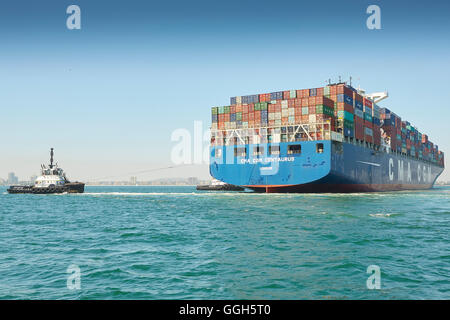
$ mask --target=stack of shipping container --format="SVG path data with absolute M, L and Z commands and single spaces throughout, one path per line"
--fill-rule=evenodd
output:
M 371 100 L 359 94 L 357 90 L 342 83 L 319 88 L 283 91 L 254 95 L 230 97 L 230 106 L 212 107 L 212 123 L 211 130 L 216 131 L 223 131 L 224 135 L 227 130 L 240 129 L 263 129 L 278 128 L 286 130 L 283 126 L 325 124 L 328 130 L 342 133 L 346 137 L 352 138 L 376 146 L 382 146 L 382 139 L 390 145 L 390 150 L 443 165 L 443 154 L 427 137 L 387 108 L 380 108 Z M 315 138 L 319 139 L 323 138 L 319 132 Z

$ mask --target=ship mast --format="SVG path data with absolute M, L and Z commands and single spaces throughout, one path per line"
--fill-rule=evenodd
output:
M 53 161 L 54 151 L 53 153 L 54 148 L 51 148 L 50 156 L 51 154 L 50 163 L 50 169 L 54 168 L 53 167 Z

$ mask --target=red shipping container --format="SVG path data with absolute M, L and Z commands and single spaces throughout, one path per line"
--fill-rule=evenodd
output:
M 373 105 L 372 101 L 366 98 L 364 98 L 364 105 L 369 107 L 372 108 L 373 106 Z
M 337 87 L 336 94 L 344 94 L 350 97 L 353 97 L 353 91 L 349 88 L 347 87 L 343 84 L 338 84 Z
M 302 94 L 302 90 L 296 90 L 296 94 L 297 98 L 303 98 Z
M 230 120 L 230 114 L 228 113 L 229 114 L 224 114 L 224 122 L 229 122 Z
M 308 104 L 309 106 L 314 105 L 315 105 L 315 98 L 317 97 L 309 97 L 308 100 Z
M 364 126 L 368 128 L 371 128 L 372 130 L 373 126 L 372 122 L 371 122 L 364 120 Z
M 324 92 L 324 88 L 322 87 L 316 89 L 317 96 L 323 96 Z
M 359 94 L 355 92 L 353 92 L 353 96 L 354 100 L 358 101 L 362 103 L 363 103 L 363 97 Z
M 365 141 L 371 143 L 373 143 L 373 137 L 369 135 L 365 135 Z
M 337 105 L 337 109 L 338 111 L 342 111 L 344 110 L 348 112 L 353 114 L 354 113 L 353 106 L 343 102 L 338 102 Z
M 289 99 L 288 102 L 288 107 L 294 107 L 294 99 Z
M 302 114 L 302 108 L 300 107 L 296 107 L 294 112 L 295 116 L 299 115 L 300 117 Z
M 283 99 L 285 100 L 290 99 L 290 91 L 283 91 Z
M 255 118 L 255 114 L 253 111 L 248 113 L 248 117 L 249 121 L 253 121 Z
M 275 105 L 273 104 L 268 104 L 268 112 L 271 113 L 275 112 Z
M 242 112 L 244 113 L 248 113 L 249 112 L 249 108 L 248 105 L 242 105 Z
M 309 97 L 309 91 L 310 93 L 309 89 L 303 89 L 302 92 L 304 98 Z
M 288 117 L 282 117 L 282 124 L 288 124 Z
M 233 106 L 230 106 L 230 113 L 235 113 L 236 112 L 236 108 L 233 104 Z
M 336 96 L 337 94 L 337 87 L 335 86 L 330 86 L 330 96 Z
M 309 106 L 308 109 L 308 113 L 311 114 L 315 114 L 316 112 L 316 107 L 315 105 L 313 106 Z
M 275 124 L 275 120 L 268 120 L 269 127 L 270 126 L 274 126 Z
M 295 117 L 295 122 L 298 123 L 302 123 L 302 116 L 297 114 L 296 112 Z
M 381 136 L 380 127 L 377 125 L 373 125 L 373 143 L 376 145 L 380 145 L 381 143 Z
M 301 107 L 301 100 L 299 98 L 295 98 L 297 99 L 294 99 L 294 106 L 297 107 Z
M 248 107 L 248 111 L 249 113 L 254 111 L 254 104 L 249 104 Z
M 259 111 L 254 111 L 255 117 L 254 115 L 254 120 L 256 121 L 260 121 L 261 119 L 261 111 L 257 110 Z
M 301 106 L 308 106 L 309 104 L 309 99 L 307 98 L 302 98 L 301 101 Z
M 276 103 L 278 104 L 275 104 L 275 112 L 281 112 L 281 110 L 282 108 L 280 103 Z
M 236 112 L 242 112 L 243 108 L 243 106 L 241 105 L 236 105 Z
M 327 106 L 331 108 L 334 108 L 334 102 L 330 99 L 326 97 L 322 96 L 318 96 L 317 98 L 316 96 L 315 103 L 317 105 L 322 105 L 322 104 Z
M 260 94 L 259 96 L 259 100 L 260 102 L 264 102 L 268 100 L 266 100 L 266 95 L 264 94 Z
M 303 123 L 308 123 L 309 121 L 309 115 L 303 115 L 301 116 L 302 122 Z
M 363 140 L 364 138 L 364 122 L 361 118 L 357 117 L 355 117 L 354 126 L 355 138 L 359 140 Z

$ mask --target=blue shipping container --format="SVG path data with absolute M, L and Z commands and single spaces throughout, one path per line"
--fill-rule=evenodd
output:
M 354 137 L 354 129 L 352 129 L 344 127 L 344 136 L 349 137 Z

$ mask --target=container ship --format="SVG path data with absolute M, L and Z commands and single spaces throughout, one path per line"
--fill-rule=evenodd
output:
M 229 106 L 212 107 L 211 143 L 210 150 L 210 173 L 212 177 L 226 183 L 252 189 L 258 192 L 276 193 L 291 192 L 373 192 L 430 189 L 444 169 L 444 153 L 413 125 L 387 108 L 378 106 L 380 102 L 388 97 L 388 92 L 366 94 L 364 90 L 356 89 L 344 81 L 318 88 L 283 91 L 254 95 L 231 97 Z

